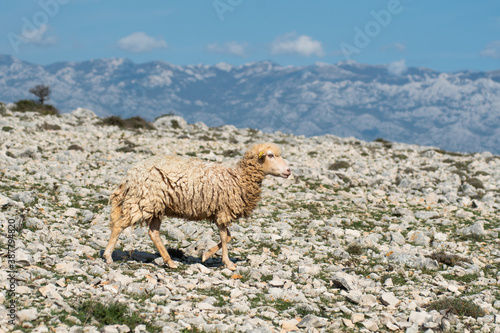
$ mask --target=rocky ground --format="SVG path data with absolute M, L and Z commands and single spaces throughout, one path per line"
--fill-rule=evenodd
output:
M 369 142 L 331 136 L 307 138 L 231 127 L 208 128 L 202 123 L 186 125 L 182 118 L 170 116 L 155 121 L 154 128 L 141 128 L 140 120 L 113 125 L 80 108 L 69 115 L 52 116 L 4 111 L 0 118 L 0 249 L 0 331 L 35 332 L 334 332 L 338 331 L 443 332 L 500 332 L 500 272 L 499 209 L 500 158 L 489 153 L 462 155 L 433 148 L 379 141 Z M 234 164 L 252 142 L 272 141 L 281 145 L 294 175 L 288 179 L 265 179 L 261 203 L 252 217 L 235 222 L 231 229 L 234 239 L 230 245 L 230 257 L 239 265 L 235 273 L 223 268 L 218 255 L 202 265 L 199 254 L 219 240 L 215 227 L 208 222 L 195 223 L 176 219 L 164 219 L 162 239 L 180 266 L 175 270 L 165 268 L 144 227 L 123 233 L 114 254 L 115 262 L 108 267 L 101 256 L 108 240 L 109 195 L 131 165 L 156 154 L 177 154 Z M 15 303 L 15 325 L 9 325 L 11 306 Z M 13 238 L 16 248 L 8 247 Z

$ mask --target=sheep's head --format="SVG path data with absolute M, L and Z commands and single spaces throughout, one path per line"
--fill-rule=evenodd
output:
M 257 155 L 258 161 L 262 166 L 265 175 L 271 175 L 279 177 L 287 178 L 292 174 L 287 164 L 283 159 L 281 155 L 281 149 L 276 145 L 272 143 L 262 143 L 252 147 L 251 152 L 256 155 Z

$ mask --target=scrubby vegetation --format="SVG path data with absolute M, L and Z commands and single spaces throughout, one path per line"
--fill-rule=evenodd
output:
M 31 100 L 25 99 L 27 100 L 21 100 L 16 102 L 13 111 L 23 112 L 27 112 L 30 111 L 39 113 L 42 115 L 58 115 L 59 111 L 53 106 L 49 104 L 43 104 L 36 102 L 38 101 Z
M 481 317 L 485 315 L 485 312 L 477 305 L 470 301 L 461 298 L 455 297 L 448 297 L 430 303 L 426 306 L 429 310 L 446 311 L 446 312 L 461 316 L 467 316 L 475 318 Z
M 152 124 L 141 117 L 138 116 L 124 119 L 119 116 L 111 116 L 101 120 L 97 123 L 98 125 L 117 126 L 122 129 L 126 129 L 135 130 L 143 129 L 145 130 L 154 129 L 154 126 Z

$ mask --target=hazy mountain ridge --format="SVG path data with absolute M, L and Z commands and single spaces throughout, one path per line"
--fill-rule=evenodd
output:
M 151 120 L 160 115 L 172 112 L 182 116 L 189 122 L 201 121 L 210 126 L 226 124 L 256 128 L 266 131 L 279 131 L 309 136 L 331 133 L 340 136 L 354 136 L 367 141 L 382 137 L 388 140 L 438 146 L 445 149 L 463 151 L 489 151 L 500 155 L 500 71 L 441 73 L 425 68 L 409 68 L 401 75 L 393 75 L 387 65 L 370 66 L 347 61 L 335 65 L 320 63 L 303 67 L 284 67 L 268 61 L 250 63 L 239 66 L 226 64 L 177 66 L 161 61 L 138 64 L 126 59 L 100 59 L 82 62 L 60 62 L 45 66 L 31 64 L 12 57 L 0 55 L 0 101 L 9 102 L 32 97 L 27 90 L 40 82 L 52 87 L 52 103 L 64 113 L 79 107 L 93 109 L 99 116 L 116 115 L 127 117 L 138 115 Z

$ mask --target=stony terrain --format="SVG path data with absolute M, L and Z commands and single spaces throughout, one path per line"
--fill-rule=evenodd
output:
M 91 112 L 79 109 L 69 114 L 52 116 L 4 111 L 0 118 L 0 249 L 0 331 L 35 332 L 288 332 L 384 331 L 395 332 L 500 332 L 500 272 L 499 209 L 500 158 L 487 153 L 462 155 L 427 147 L 393 143 L 382 140 L 371 142 L 328 136 L 308 138 L 225 126 L 211 129 L 201 123 L 187 125 L 180 117 L 164 117 L 156 121 L 153 129 L 127 129 L 106 125 Z M 223 268 L 218 255 L 202 265 L 199 254 L 219 240 L 215 227 L 208 222 L 194 223 L 176 219 L 164 220 L 162 237 L 180 267 L 174 270 L 165 268 L 144 227 L 131 230 L 121 237 L 111 267 L 100 257 L 109 237 L 108 221 L 110 193 L 131 165 L 155 154 L 176 154 L 233 164 L 252 142 L 272 141 L 281 145 L 294 175 L 289 179 L 265 179 L 262 201 L 252 217 L 238 221 L 230 228 L 235 238 L 230 245 L 230 257 L 239 265 L 236 273 Z M 8 240 L 12 234 L 15 240 L 15 293 L 11 294 Z M 16 303 L 16 326 L 8 325 L 9 304 Z
M 136 63 L 124 58 L 97 59 L 79 62 L 60 62 L 43 66 L 27 62 L 8 55 L 0 55 L 0 101 L 7 103 L 32 97 L 29 93 L 35 82 L 49 84 L 52 92 L 51 101 L 60 111 L 66 113 L 78 107 L 89 108 L 102 117 L 113 115 L 125 117 L 141 116 L 151 121 L 162 114 L 173 113 L 182 116 L 189 122 L 201 121 L 210 126 L 229 124 L 239 127 L 250 127 L 269 133 L 279 131 L 307 136 L 333 134 L 343 137 L 352 136 L 369 141 L 381 137 L 394 141 L 425 145 L 433 145 L 450 151 L 469 152 L 489 151 L 500 156 L 500 70 L 487 72 L 465 71 L 444 73 L 421 67 L 409 67 L 395 73 L 390 65 L 369 65 L 347 60 L 336 64 L 318 63 L 306 66 L 284 66 L 268 61 L 259 61 L 236 66 L 225 63 L 210 65 L 176 65 L 161 61 Z

